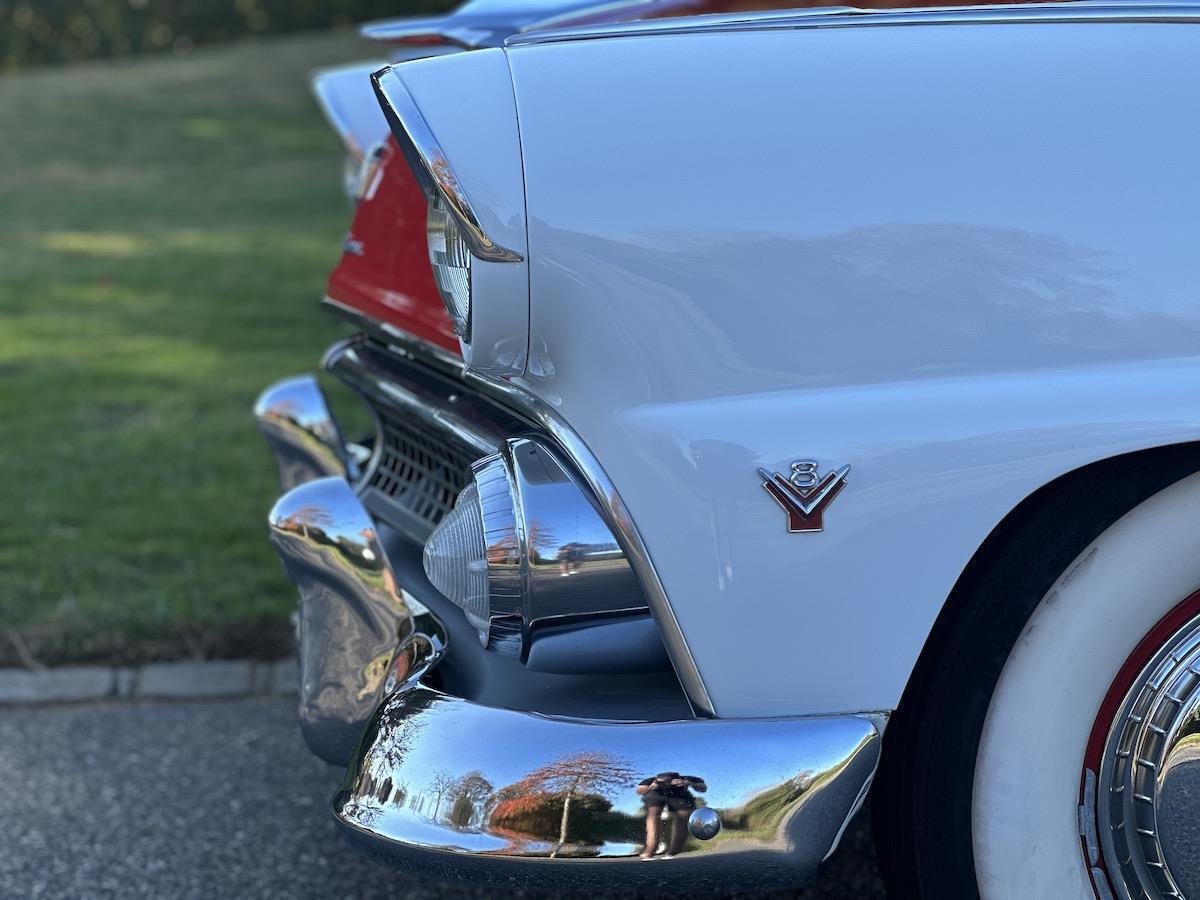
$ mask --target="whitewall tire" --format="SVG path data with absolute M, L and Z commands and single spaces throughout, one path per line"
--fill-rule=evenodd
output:
M 1003 900 L 1104 898 L 1106 884 L 1128 894 L 1172 897 L 1170 881 L 1181 871 L 1192 869 L 1173 896 L 1200 896 L 1200 818 L 1194 808 L 1200 789 L 1200 479 L 1200 444 L 1189 443 L 1108 459 L 1067 474 L 1030 495 L 999 524 L 963 572 L 936 622 L 887 731 L 871 801 L 879 863 L 891 896 L 912 900 Z M 1164 809 L 1174 818 L 1158 828 Z
M 1107 883 L 1094 888 L 1080 831 L 1081 778 L 1090 737 L 1098 727 L 1097 716 L 1117 677 L 1148 633 L 1200 587 L 1200 477 L 1199 473 L 1177 482 L 1139 505 L 1106 530 L 1067 567 L 1030 616 L 1004 664 L 989 705 L 976 755 L 971 822 L 977 884 L 983 900 L 1039 897 L 1087 900 L 1107 894 Z M 1084 819 L 1093 814 L 1084 803 Z

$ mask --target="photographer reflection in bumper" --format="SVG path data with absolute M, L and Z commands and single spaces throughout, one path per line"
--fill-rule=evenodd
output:
M 641 858 L 647 860 L 655 858 L 660 846 L 660 830 L 664 808 L 670 819 L 671 826 L 668 844 L 662 858 L 671 859 L 682 851 L 688 836 L 687 820 L 698 804 L 691 791 L 706 792 L 707 786 L 703 779 L 696 776 L 682 775 L 677 772 L 665 772 L 643 779 L 636 788 L 646 810 L 646 839 Z

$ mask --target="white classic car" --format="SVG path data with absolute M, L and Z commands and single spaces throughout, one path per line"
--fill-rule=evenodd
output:
M 323 366 L 368 402 L 377 426 L 365 440 L 343 435 L 313 377 L 290 378 L 264 393 L 256 410 L 287 490 L 270 515 L 272 540 L 300 591 L 301 724 L 314 752 L 349 768 L 332 810 L 347 834 L 382 856 L 436 873 L 523 887 L 710 889 L 789 886 L 811 880 L 868 794 L 889 889 L 900 898 L 1200 898 L 1200 319 L 1199 188 L 1190 164 L 1200 141 L 1200 5 L 1084 3 L 911 10 L 832 9 L 698 17 L 526 34 L 495 48 L 392 65 L 373 77 L 397 150 L 360 199 L 346 263 L 389 250 L 405 223 L 389 206 L 388 177 L 416 179 L 427 202 L 428 259 L 420 274 L 445 300 L 443 331 L 404 289 L 329 297 L 328 306 L 358 322 L 362 334 L 333 345 Z

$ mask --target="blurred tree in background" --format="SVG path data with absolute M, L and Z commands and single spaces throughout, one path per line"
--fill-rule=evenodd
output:
M 158 51 L 188 52 L 197 45 L 229 41 L 250 36 L 337 27 L 372 19 L 443 12 L 458 4 L 455 0 L 0 0 L 0 71 L 12 71 L 32 64 L 69 62 L 101 57 L 120 57 Z

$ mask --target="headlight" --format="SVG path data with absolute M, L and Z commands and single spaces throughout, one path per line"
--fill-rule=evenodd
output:
M 473 481 L 461 492 L 456 505 L 436 530 L 437 540 L 429 539 L 424 550 L 424 567 L 431 582 L 442 594 L 453 599 L 480 633 L 481 640 L 486 646 L 489 629 L 490 611 L 486 547 L 477 486 Z
M 433 586 L 464 611 L 487 648 L 511 655 L 525 655 L 536 630 L 621 614 L 640 614 L 646 611 L 646 600 L 618 543 L 582 487 L 552 451 L 532 439 L 510 439 L 500 453 L 478 461 L 473 467 L 473 482 L 461 492 L 456 505 L 429 537 L 424 550 L 424 567 Z
M 429 254 L 436 285 L 458 335 L 464 338 L 469 336 L 471 290 L 471 252 L 458 224 L 451 215 L 439 193 L 434 192 L 429 200 L 427 219 L 427 235 Z

